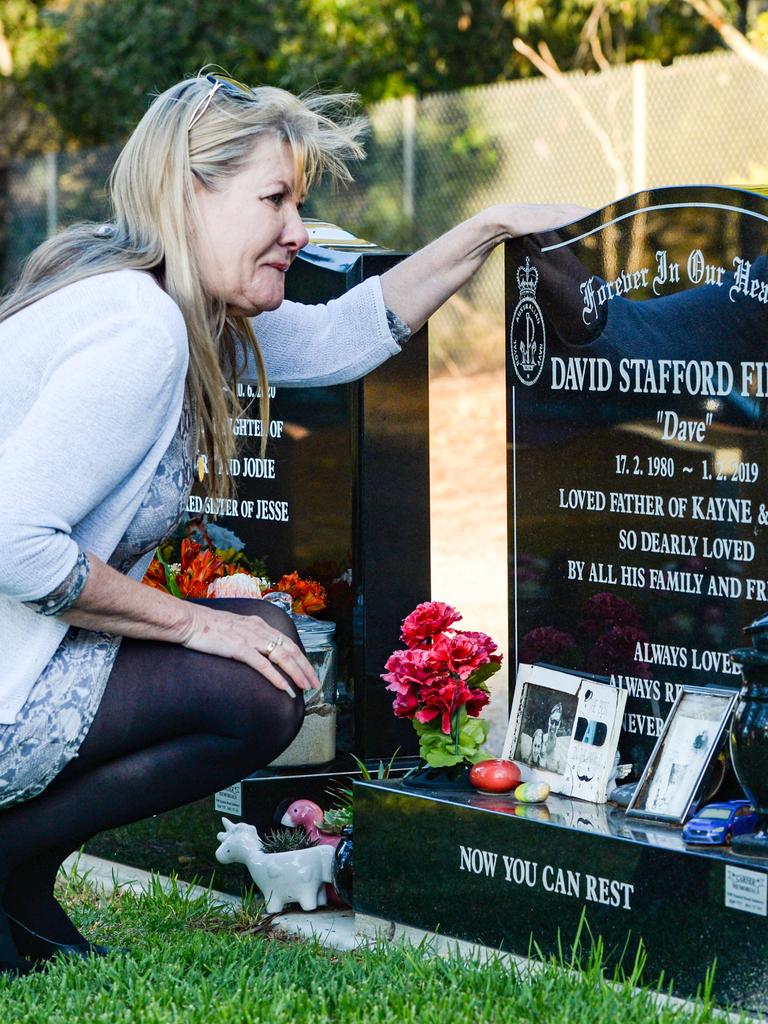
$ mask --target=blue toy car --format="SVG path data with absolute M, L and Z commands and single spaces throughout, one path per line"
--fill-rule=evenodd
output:
M 730 845 L 732 838 L 736 835 L 754 832 L 758 826 L 759 816 L 748 800 L 734 800 L 726 802 L 709 804 L 696 813 L 686 824 L 683 829 L 683 838 L 686 843 L 693 844 L 720 845 Z

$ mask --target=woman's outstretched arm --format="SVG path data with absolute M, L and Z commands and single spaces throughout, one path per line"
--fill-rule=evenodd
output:
M 415 331 L 452 295 L 476 273 L 496 246 L 507 240 L 530 234 L 537 234 L 574 221 L 590 212 L 584 208 L 567 204 L 553 205 L 505 204 L 487 208 L 454 228 L 383 274 L 381 284 L 386 305 L 391 309 Z
M 387 306 L 414 331 L 477 271 L 493 249 L 503 241 L 533 233 L 540 233 L 582 217 L 587 210 L 571 205 L 518 205 L 493 206 L 465 221 L 379 277 L 370 278 L 326 304 L 308 305 L 287 300 L 276 310 L 255 317 L 254 328 L 262 346 L 270 382 L 279 386 L 323 386 L 353 380 L 365 375 L 401 349 L 389 331 L 386 315 Z M 258 372 L 250 356 L 243 377 L 255 378 Z

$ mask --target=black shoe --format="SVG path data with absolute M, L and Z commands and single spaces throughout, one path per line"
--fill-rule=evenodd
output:
M 33 969 L 32 965 L 20 955 L 11 935 L 9 923 L 4 912 L 0 906 L 0 975 L 19 977 L 29 974 Z
M 14 977 L 21 977 L 32 973 L 34 969 L 32 965 L 21 957 L 15 957 L 12 959 L 0 959 L 0 975 L 4 975 Z
M 60 943 L 45 937 L 31 929 L 6 912 L 11 934 L 19 953 L 29 957 L 36 961 L 43 961 L 48 960 L 59 954 L 64 956 L 86 958 L 90 956 L 106 956 L 113 952 L 121 951 L 111 947 L 84 942 L 72 944 Z

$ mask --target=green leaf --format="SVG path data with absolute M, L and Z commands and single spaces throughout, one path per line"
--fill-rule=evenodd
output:
M 464 762 L 475 763 L 486 756 L 483 746 L 487 738 L 489 724 L 476 718 L 469 718 L 462 707 L 459 717 L 458 750 L 456 740 L 456 734 L 446 735 L 435 725 L 414 722 L 420 742 L 420 756 L 432 767 L 444 767 Z
M 156 552 L 156 556 L 162 565 L 165 573 L 166 583 L 170 594 L 178 598 L 182 598 L 181 592 L 175 580 L 174 576 L 171 572 L 159 549 Z
M 381 780 L 388 779 L 394 766 L 400 748 L 398 747 L 392 755 L 386 764 L 380 760 L 374 776 L 361 759 L 350 752 L 350 755 L 357 765 L 364 780 L 369 781 L 373 779 Z
M 471 688 L 479 688 L 488 693 L 488 688 L 484 685 L 487 680 L 500 670 L 502 664 L 498 662 L 492 662 L 481 666 L 473 672 L 467 681 L 467 685 Z

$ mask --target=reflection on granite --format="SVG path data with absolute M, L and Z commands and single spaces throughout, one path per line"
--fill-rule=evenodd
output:
M 763 611 L 768 597 L 768 546 L 765 542 L 765 400 L 768 393 L 764 347 L 768 303 L 768 201 L 755 193 L 712 186 L 653 189 L 621 200 L 555 232 L 508 242 L 505 274 L 508 350 L 508 465 L 510 644 L 518 661 L 546 663 L 603 679 L 629 692 L 620 747 L 622 763 L 633 763 L 636 779 L 652 750 L 680 684 L 738 686 L 739 673 L 726 656 L 743 627 Z
M 626 839 L 652 846 L 685 853 L 727 860 L 735 864 L 744 865 L 751 861 L 748 856 L 733 853 L 729 848 L 686 844 L 682 837 L 682 826 L 675 826 L 627 817 L 625 810 L 612 804 L 596 804 L 552 794 L 542 804 L 529 804 L 516 801 L 512 794 L 494 794 L 482 793 L 470 788 L 446 791 L 441 789 L 421 789 L 414 791 L 399 781 L 382 783 L 372 782 L 366 785 L 398 791 L 439 803 L 445 803 L 518 818 L 585 833 L 596 833 L 618 839 Z M 754 865 L 765 868 L 765 860 L 753 857 Z

